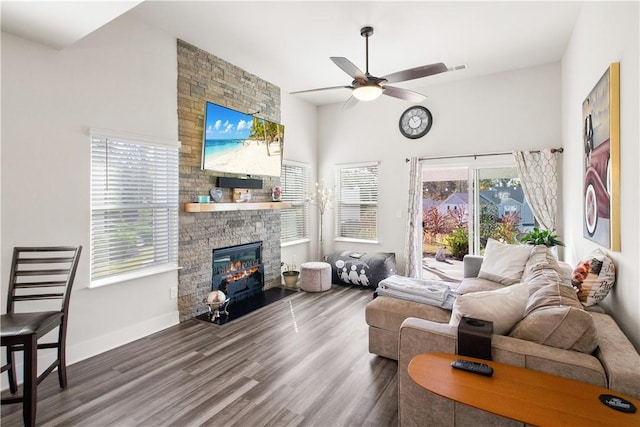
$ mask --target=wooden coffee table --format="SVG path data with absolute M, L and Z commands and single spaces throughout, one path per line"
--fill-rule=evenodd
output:
M 518 421 L 534 425 L 547 426 L 554 425 L 572 425 L 587 426 L 596 425 L 627 426 L 640 426 L 640 400 L 600 387 L 541 372 L 500 363 L 456 355 L 439 353 L 426 353 L 415 356 L 409 364 L 408 372 L 411 379 L 420 386 L 436 394 L 467 405 Z M 493 377 L 487 377 L 453 368 L 449 365 L 458 358 L 487 364 L 494 369 Z M 611 409 L 600 402 L 599 398 L 600 394 L 609 394 L 623 398 L 633 403 L 637 409 L 636 413 L 630 414 Z

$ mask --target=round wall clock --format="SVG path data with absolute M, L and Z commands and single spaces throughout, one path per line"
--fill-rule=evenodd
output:
M 409 108 L 404 112 L 402 114 L 399 121 L 399 128 L 402 135 L 410 139 L 416 139 L 422 137 L 428 133 L 432 125 L 433 120 L 431 112 L 426 107 L 420 106 L 414 106 Z

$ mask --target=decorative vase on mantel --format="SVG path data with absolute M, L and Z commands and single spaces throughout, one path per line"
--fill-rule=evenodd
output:
M 280 186 L 276 186 L 272 188 L 272 201 L 276 202 L 280 202 L 281 200 L 282 195 L 282 191 Z

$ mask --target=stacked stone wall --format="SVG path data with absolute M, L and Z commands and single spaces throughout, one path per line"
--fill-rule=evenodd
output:
M 208 195 L 211 188 L 215 187 L 217 176 L 235 176 L 202 170 L 201 165 L 205 104 L 209 101 L 241 112 L 252 113 L 259 111 L 259 116 L 274 122 L 280 123 L 280 88 L 184 41 L 177 40 L 178 79 L 177 84 L 178 98 L 179 137 L 181 142 L 180 159 L 179 266 L 178 305 L 181 322 L 208 310 L 203 300 L 211 289 L 212 267 L 212 249 L 259 241 L 263 242 L 263 261 L 265 269 L 265 289 L 280 285 L 280 210 L 238 211 L 199 213 L 188 213 L 184 211 L 184 203 L 197 201 L 197 195 Z M 271 188 L 281 183 L 278 177 L 260 177 L 263 181 L 263 189 L 251 190 L 252 202 L 271 201 Z M 223 189 L 223 202 L 232 202 L 232 189 Z

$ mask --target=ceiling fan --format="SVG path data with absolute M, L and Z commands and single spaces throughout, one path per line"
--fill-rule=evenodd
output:
M 306 93 L 337 89 L 352 89 L 352 94 L 343 107 L 348 108 L 354 105 L 359 101 L 371 101 L 378 98 L 381 94 L 413 102 L 423 102 L 427 97 L 419 93 L 402 88 L 387 85 L 387 83 L 397 83 L 429 76 L 445 72 L 466 69 L 466 65 L 449 68 L 443 63 L 437 63 L 421 66 L 392 73 L 382 77 L 376 77 L 370 74 L 368 65 L 369 61 L 368 40 L 373 33 L 373 26 L 363 26 L 360 31 L 361 36 L 366 38 L 366 69 L 364 73 L 348 59 L 343 57 L 330 57 L 334 63 L 354 79 L 350 86 L 337 86 L 292 92 L 292 94 Z

